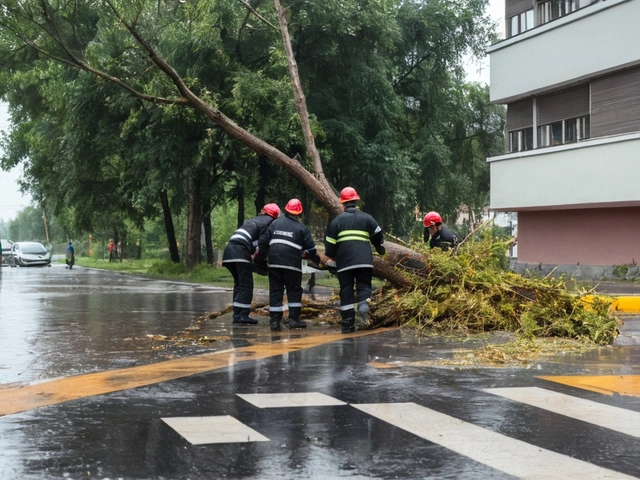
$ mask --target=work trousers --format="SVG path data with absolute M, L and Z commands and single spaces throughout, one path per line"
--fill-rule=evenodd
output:
M 250 309 L 252 301 L 254 284 L 253 281 L 253 270 L 252 263 L 244 262 L 225 262 L 224 266 L 229 270 L 232 275 L 234 280 L 233 295 L 233 308 Z
M 373 268 L 355 268 L 338 272 L 337 275 L 340 287 L 340 308 L 342 320 L 355 319 L 355 312 L 354 303 L 365 301 L 371 297 Z
M 284 311 L 283 300 L 285 289 L 287 293 L 289 313 L 289 319 L 297 320 L 300 318 L 302 303 L 301 304 L 303 290 L 302 285 L 302 272 L 287 269 L 277 268 L 269 268 L 269 273 L 270 307 L 269 309 L 270 315 L 281 313 Z

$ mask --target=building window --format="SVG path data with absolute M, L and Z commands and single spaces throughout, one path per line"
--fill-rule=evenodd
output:
M 586 139 L 590 137 L 590 121 L 589 116 L 576 117 L 578 118 L 567 119 L 538 127 L 538 143 L 539 147 L 545 147 L 575 142 Z
M 571 13 L 579 9 L 595 3 L 598 0 L 543 0 L 538 2 L 537 6 L 538 10 L 538 23 L 541 25 Z
M 514 16 L 509 19 L 509 37 L 517 35 L 533 28 L 534 26 L 534 9 L 530 9 L 526 11 L 521 13 Z
M 509 152 L 517 152 L 529 150 L 533 149 L 533 129 L 534 128 L 530 127 L 525 129 L 509 132 Z

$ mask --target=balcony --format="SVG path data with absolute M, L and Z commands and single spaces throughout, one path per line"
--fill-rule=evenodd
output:
M 571 144 L 530 151 L 515 153 L 489 158 L 491 181 L 491 209 L 498 211 L 516 211 L 595 207 L 600 206 L 640 206 L 640 190 L 637 185 L 637 176 L 628 173 L 637 171 L 640 164 L 640 133 L 599 138 Z
M 490 76 L 490 96 L 493 103 L 507 103 L 539 93 L 567 86 L 624 67 L 640 64 L 640 54 L 637 47 L 640 43 L 640 29 L 637 24 L 640 17 L 640 2 L 631 0 L 607 0 L 592 5 L 503 41 L 489 48 L 491 69 Z

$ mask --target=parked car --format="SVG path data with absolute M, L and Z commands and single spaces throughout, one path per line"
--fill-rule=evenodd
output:
M 2 250 L 1 255 L 2 259 L 2 265 L 8 265 L 9 263 L 9 258 L 11 255 L 11 248 L 13 244 L 14 243 L 6 239 L 0 239 L 0 243 L 2 244 Z
M 9 262 L 12 267 L 21 266 L 51 266 L 51 255 L 41 243 L 33 242 L 15 242 L 11 248 L 11 252 Z

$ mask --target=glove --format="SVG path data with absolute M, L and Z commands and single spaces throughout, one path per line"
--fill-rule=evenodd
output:
M 386 248 L 382 245 L 378 245 L 374 247 L 376 251 L 382 258 L 386 253 Z
M 310 258 L 311 261 L 318 265 L 321 265 L 322 263 L 322 261 L 319 255 L 316 254 Z

